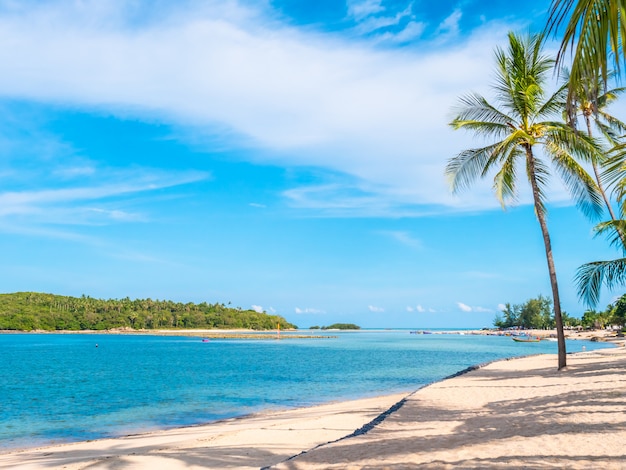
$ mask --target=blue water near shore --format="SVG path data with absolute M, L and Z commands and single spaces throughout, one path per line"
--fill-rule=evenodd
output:
M 556 353 L 556 342 L 516 343 L 507 337 L 438 334 L 413 336 L 408 330 L 328 333 L 337 337 L 328 339 L 241 340 L 212 340 L 204 343 L 197 337 L 55 334 L 0 334 L 0 450 L 23 447 L 124 435 L 151 430 L 198 424 L 258 412 L 415 390 L 471 366 L 503 358 L 540 353 Z M 600 343 L 567 341 L 568 353 L 608 346 Z

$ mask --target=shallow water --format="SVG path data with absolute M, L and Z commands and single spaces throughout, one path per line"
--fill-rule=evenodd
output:
M 556 342 L 516 343 L 505 337 L 462 335 L 412 335 L 408 330 L 328 333 L 337 337 L 328 339 L 239 340 L 212 340 L 204 343 L 198 337 L 175 337 L 119 335 L 45 334 L 0 334 L 0 449 L 109 437 L 163 428 L 202 423 L 271 409 L 306 406 L 331 401 L 366 397 L 414 390 L 473 365 L 508 357 L 540 353 L 556 353 Z M 608 345 L 583 341 L 568 341 L 568 352 L 601 348 Z

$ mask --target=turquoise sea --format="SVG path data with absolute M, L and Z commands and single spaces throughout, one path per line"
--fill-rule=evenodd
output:
M 203 343 L 200 338 L 127 335 L 44 334 L 0 334 L 0 450 L 123 435 L 158 429 L 197 424 L 264 411 L 415 390 L 471 366 L 502 358 L 540 353 L 556 353 L 556 342 L 516 343 L 507 337 L 438 334 L 415 335 L 406 330 L 327 333 L 337 337 L 325 339 L 241 340 L 211 340 Z M 600 343 L 568 341 L 568 353 L 608 346 Z

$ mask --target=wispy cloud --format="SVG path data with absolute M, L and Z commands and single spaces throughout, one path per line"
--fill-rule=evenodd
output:
M 323 310 L 312 308 L 302 308 L 296 307 L 294 310 L 296 314 L 304 314 L 309 313 L 316 314 L 320 314 L 327 313 Z
M 447 41 L 454 38 L 458 37 L 459 33 L 459 23 L 462 17 L 462 11 L 457 9 L 444 20 L 439 26 L 436 33 L 439 41 Z
M 359 34 L 365 34 L 380 30 L 381 29 L 397 25 L 405 18 L 411 16 L 411 6 L 409 5 L 406 9 L 393 15 L 377 15 L 379 16 L 369 15 L 361 18 L 356 29 Z
M 376 37 L 377 41 L 383 42 L 404 43 L 409 42 L 421 37 L 427 25 L 425 23 L 414 21 L 409 21 L 404 28 L 397 32 L 386 32 L 381 34 Z
M 385 311 L 384 308 L 382 308 L 377 306 L 369 305 L 367 309 L 371 312 L 377 313 L 381 313 Z
M 412 249 L 422 249 L 422 242 L 418 239 L 413 236 L 408 232 L 404 231 L 381 231 L 380 233 L 384 235 L 389 237 L 398 243 L 399 243 Z
M 457 302 L 457 305 L 459 309 L 465 312 L 470 312 L 473 310 L 472 307 L 469 306 L 461 302 Z
M 255 311 L 259 313 L 263 313 L 264 310 L 262 306 L 258 305 L 251 305 L 251 308 Z
M 158 171 L 127 171 L 122 174 L 116 170 L 113 174 L 106 171 L 97 173 L 93 171 L 91 175 L 98 176 L 103 180 L 110 179 L 109 183 L 95 184 L 91 186 L 82 186 L 36 190 L 8 191 L 0 192 L 0 218 L 12 216 L 29 216 L 28 224 L 47 223 L 79 224 L 111 221 L 140 221 L 146 216 L 111 207 L 111 203 L 106 200 L 182 185 L 207 179 L 211 175 L 200 172 L 190 172 L 166 173 Z M 101 206 L 96 206 L 99 201 Z
M 382 5 L 382 0 L 347 0 L 348 15 L 354 18 L 358 21 L 375 14 L 377 14 L 385 11 L 385 9 Z
M 511 25 L 484 25 L 459 46 L 448 49 L 424 42 L 424 47 L 398 50 L 297 29 L 277 22 L 275 16 L 236 2 L 185 2 L 169 5 L 165 11 L 150 12 L 141 23 L 133 2 L 74 2 L 58 0 L 0 11 L 0 42 L 14 46 L 0 48 L 0 61 L 7 65 L 0 79 L 3 96 L 90 109 L 99 109 L 122 116 L 156 119 L 201 130 L 230 129 L 230 146 L 250 145 L 265 151 L 255 153 L 255 161 L 292 166 L 315 166 L 360 181 L 372 194 L 349 201 L 363 213 L 378 194 L 389 205 L 385 213 L 395 215 L 406 211 L 406 206 L 471 208 L 496 207 L 489 184 L 460 199 L 451 196 L 442 173 L 442 163 L 472 141 L 466 135 L 454 135 L 448 127 L 449 110 L 460 93 L 481 89 L 489 80 L 493 47 L 508 31 Z M 375 17 L 387 17 L 376 21 L 408 21 L 398 37 L 417 38 L 421 25 L 409 21 L 408 10 L 386 15 L 382 1 L 352 3 L 351 13 L 362 22 Z M 454 33 L 459 14 L 442 23 L 442 32 Z

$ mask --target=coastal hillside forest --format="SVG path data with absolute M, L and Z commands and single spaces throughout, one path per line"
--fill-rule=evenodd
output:
M 104 330 L 116 328 L 147 329 L 241 329 L 264 330 L 276 329 L 279 324 L 281 329 L 296 329 L 298 327 L 286 321 L 283 317 L 239 308 L 232 308 L 221 303 L 183 303 L 166 300 L 136 299 L 132 300 L 128 298 L 103 300 L 86 296 L 74 297 L 32 292 L 0 294 L 0 330 L 16 330 L 23 331 L 44 330 L 48 331 L 69 330 Z

